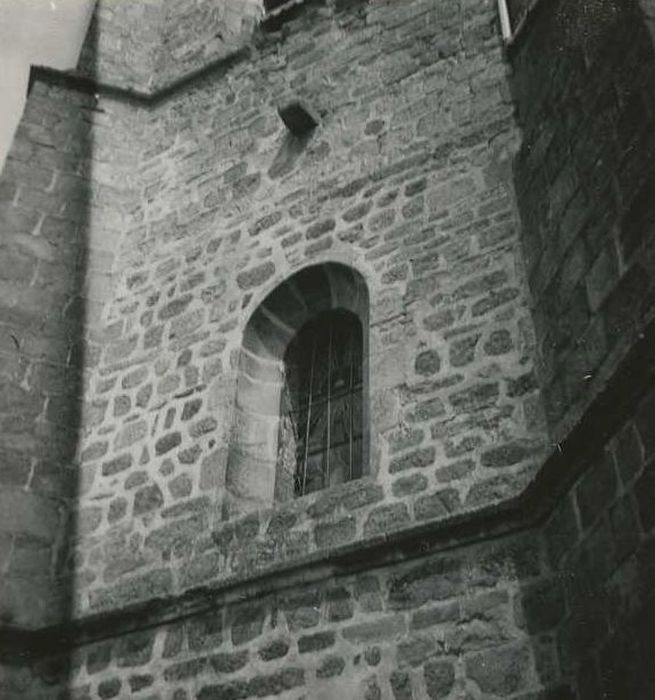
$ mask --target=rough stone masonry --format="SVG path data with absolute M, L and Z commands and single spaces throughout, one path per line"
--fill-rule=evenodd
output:
M 652 9 L 646 1 L 537 2 L 509 47 L 502 44 L 495 0 L 309 0 L 263 17 L 258 2 L 112 2 L 100 0 L 78 70 L 69 76 L 35 69 L 26 110 L 0 180 L 0 690 L 2 698 L 293 699 L 655 698 L 655 422 L 653 290 L 655 58 Z M 239 430 L 235 406 L 244 331 L 265 298 L 299 270 L 350 268 L 366 282 L 367 461 L 361 478 L 280 504 L 272 500 L 242 515 L 228 507 L 228 460 Z M 277 109 L 293 102 L 308 106 L 319 125 L 303 139 L 286 132 Z

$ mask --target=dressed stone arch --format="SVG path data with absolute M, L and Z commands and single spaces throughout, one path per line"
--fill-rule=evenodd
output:
M 365 475 L 368 470 L 369 448 L 368 413 L 368 362 L 369 294 L 364 278 L 354 269 L 341 263 L 330 262 L 303 268 L 285 280 L 267 295 L 251 316 L 245 328 L 239 354 L 235 400 L 225 480 L 226 493 L 224 517 L 233 517 Z

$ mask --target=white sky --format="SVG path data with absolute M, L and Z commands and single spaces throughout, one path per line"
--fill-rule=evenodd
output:
M 30 65 L 44 65 L 63 70 L 70 69 L 76 65 L 80 49 L 85 36 L 95 0 L 0 0 L 0 111 L 0 169 L 4 164 L 6 153 L 23 110 Z

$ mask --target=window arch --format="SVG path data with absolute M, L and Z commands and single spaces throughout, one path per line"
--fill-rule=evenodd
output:
M 363 278 L 353 269 L 336 262 L 304 268 L 285 281 L 269 294 L 253 314 L 245 329 L 240 354 L 233 425 L 227 461 L 224 517 L 230 517 L 362 476 L 367 472 L 368 458 L 368 360 L 368 293 Z

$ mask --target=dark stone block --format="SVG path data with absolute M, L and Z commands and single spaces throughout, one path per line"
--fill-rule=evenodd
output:
M 653 192 L 655 192 L 655 171 L 644 182 L 633 198 L 621 224 L 621 231 L 620 238 L 625 259 L 630 259 L 642 242 L 649 239 L 655 229 L 655 205 L 653 201 Z
M 450 367 L 463 367 L 473 362 L 475 358 L 475 351 L 481 336 L 479 333 L 453 342 L 452 343 L 449 350 Z
M 164 498 L 160 488 L 155 484 L 151 484 L 137 490 L 135 494 L 133 513 L 135 517 L 142 515 L 150 511 L 160 508 L 164 501 Z
M 151 660 L 156 630 L 149 630 L 147 631 L 134 633 L 122 638 L 119 642 L 117 650 L 116 657 L 118 667 L 132 667 L 144 665 Z
M 343 220 L 348 223 L 351 223 L 360 219 L 367 215 L 373 206 L 372 200 L 367 200 L 356 205 L 347 210 L 342 216 Z
M 631 494 L 627 494 L 610 509 L 610 524 L 612 532 L 617 562 L 619 563 L 636 551 L 639 545 L 640 535 L 636 513 L 633 503 L 633 499 Z
M 184 312 L 190 304 L 193 298 L 192 294 L 187 294 L 168 303 L 159 310 L 158 317 L 161 320 L 167 320 Z
M 134 693 L 152 685 L 154 681 L 154 677 L 148 673 L 143 675 L 136 675 L 130 676 L 129 681 L 130 690 Z
M 143 386 L 137 391 L 135 401 L 137 407 L 142 408 L 146 407 L 152 395 L 153 391 L 153 385 L 149 383 Z
M 211 417 L 206 417 L 194 423 L 190 428 L 189 433 L 192 438 L 198 438 L 213 431 L 217 428 L 218 424 L 215 418 Z
M 314 536 L 317 547 L 322 549 L 327 548 L 332 548 L 351 541 L 356 536 L 356 522 L 354 516 L 349 516 L 332 523 L 322 523 L 316 526 L 314 532 Z
M 595 461 L 578 486 L 576 492 L 576 496 L 582 528 L 585 529 L 592 525 L 598 517 L 606 511 L 616 495 L 618 484 L 611 455 L 607 452 L 603 452 Z
M 283 540 L 287 534 L 289 530 L 291 530 L 296 523 L 298 518 L 297 514 L 289 513 L 279 512 L 272 515 L 266 531 L 267 536 L 275 540 Z
M 435 473 L 437 481 L 441 483 L 447 483 L 464 478 L 474 471 L 476 465 L 474 461 L 470 459 L 461 460 L 448 464 L 441 468 L 437 469 Z
M 243 700 L 249 697 L 250 693 L 247 681 L 243 680 L 237 680 L 228 683 L 217 685 L 205 686 L 201 688 L 197 695 L 197 700 Z
M 383 642 L 401 635 L 405 630 L 405 622 L 401 615 L 395 614 L 382 617 L 376 616 L 371 621 L 354 624 L 343 629 L 342 633 L 345 639 L 356 644 L 367 644 L 373 642 Z
M 331 678 L 340 675 L 343 671 L 345 667 L 345 662 L 343 658 L 335 655 L 325 657 L 316 671 L 316 677 L 319 679 Z
M 643 457 L 642 450 L 638 434 L 633 423 L 629 422 L 619 433 L 615 444 L 615 460 L 619 473 L 624 484 L 628 483 L 638 474 L 643 462 Z
M 264 661 L 269 661 L 283 657 L 289 652 L 289 644 L 287 641 L 278 639 L 271 642 L 259 650 L 259 656 Z
M 107 517 L 109 523 L 113 523 L 125 516 L 127 512 L 128 502 L 126 498 L 120 497 L 111 501 Z
M 436 397 L 424 401 L 418 402 L 412 411 L 408 415 L 408 420 L 411 422 L 422 422 L 445 415 L 445 409 L 440 398 Z
M 353 616 L 354 612 L 352 598 L 349 592 L 344 588 L 337 588 L 327 592 L 326 596 L 327 602 L 327 610 L 328 620 L 333 621 L 339 621 L 349 619 Z
M 640 478 L 636 481 L 634 490 L 641 522 L 645 532 L 650 532 L 655 526 L 655 495 L 655 458 L 646 467 Z
M 530 655 L 527 648 L 513 646 L 489 650 L 469 656 L 465 661 L 465 665 L 467 676 L 476 682 L 483 693 L 504 696 L 517 692 L 527 684 L 530 667 Z
M 411 680 L 409 674 L 403 671 L 394 670 L 390 676 L 390 684 L 393 694 L 395 700 L 413 700 L 414 696 L 413 696 Z
M 347 511 L 355 510 L 372 504 L 381 501 L 384 497 L 384 489 L 378 484 L 363 480 L 358 480 L 349 483 L 346 492 L 341 495 L 341 502 Z
M 262 232 L 271 228 L 280 222 L 283 217 L 283 213 L 280 211 L 275 211 L 261 218 L 250 228 L 249 232 L 251 236 L 257 236 Z
M 95 674 L 104 670 L 108 667 L 112 657 L 112 646 L 111 642 L 101 642 L 90 647 L 87 652 L 86 661 L 86 668 L 89 675 Z
M 517 494 L 526 483 L 526 472 L 521 473 L 495 476 L 484 480 L 475 482 L 468 492 L 465 503 L 469 506 L 487 505 L 491 503 L 498 503 Z
M 536 390 L 538 387 L 534 371 L 531 371 L 522 375 L 515 379 L 508 379 L 507 388 L 507 396 L 511 398 L 519 397 Z
M 107 462 L 103 463 L 102 468 L 102 472 L 103 476 L 111 476 L 125 470 L 131 468 L 133 461 L 132 455 L 128 453 L 119 456 Z
M 499 468 L 512 466 L 534 456 L 540 448 L 524 441 L 515 441 L 484 451 L 481 456 L 481 462 L 482 466 L 490 468 Z
M 303 629 L 315 626 L 319 622 L 321 604 L 320 595 L 314 591 L 309 591 L 302 594 L 290 597 L 284 600 L 281 605 L 291 629 Z
M 320 632 L 315 634 L 300 637 L 298 641 L 298 649 L 300 654 L 314 652 L 323 650 L 334 645 L 335 641 L 335 636 L 334 632 Z
M 425 318 L 423 324 L 426 329 L 432 331 L 438 331 L 453 325 L 461 315 L 461 312 L 459 313 L 454 310 L 449 309 L 445 310 L 441 310 Z
M 262 607 L 249 605 L 249 606 L 240 608 L 231 615 L 230 621 L 232 642 L 236 646 L 246 643 L 261 635 L 266 615 L 266 610 Z
M 275 272 L 275 267 L 273 263 L 269 261 L 248 270 L 242 272 L 237 275 L 237 283 L 240 289 L 245 290 L 257 287 L 261 285 L 273 276 Z
M 508 330 L 498 330 L 492 332 L 484 345 L 484 350 L 487 355 L 494 356 L 500 355 L 508 352 L 513 349 L 513 343 L 511 335 Z
M 305 682 L 303 669 L 297 668 L 286 668 L 273 674 L 264 676 L 256 676 L 249 681 L 247 689 L 248 693 L 257 697 L 264 697 L 272 695 L 277 695 L 300 686 Z M 222 695 L 220 700 L 225 700 Z
M 328 220 L 321 221 L 311 225 L 307 230 L 305 234 L 305 239 L 310 240 L 318 238 L 329 232 L 334 230 L 336 226 L 334 219 L 326 219 Z
M 178 432 L 172 432 L 165 435 L 158 439 L 155 444 L 155 451 L 157 455 L 161 455 L 165 454 L 176 447 L 181 443 L 181 434 Z
M 424 636 L 415 636 L 399 643 L 397 649 L 397 660 L 401 667 L 406 666 L 417 667 L 422 665 L 429 659 L 443 652 L 443 645 L 430 635 Z
M 519 295 L 519 289 L 508 288 L 497 291 L 493 291 L 485 298 L 475 303 L 472 307 L 471 313 L 474 318 L 480 316 L 484 315 L 516 299 Z
M 565 553 L 576 545 L 580 536 L 576 514 L 572 502 L 570 498 L 565 498 L 557 507 L 546 526 L 545 531 L 546 546 L 550 561 L 553 566 L 557 567 Z
M 424 676 L 428 695 L 431 699 L 436 700 L 446 697 L 451 691 L 453 687 L 455 679 L 455 674 L 453 664 L 448 661 L 429 661 L 424 668 Z
M 209 662 L 214 672 L 218 674 L 227 674 L 235 672 L 246 666 L 249 658 L 249 654 L 247 650 L 243 650 L 237 652 L 216 654 L 209 657 Z
M 436 350 L 427 350 L 420 353 L 416 358 L 414 368 L 416 373 L 423 376 L 429 376 L 439 373 L 441 366 L 441 361 L 439 355 Z
M 647 398 L 641 403 L 635 418 L 635 425 L 638 431 L 647 458 L 655 454 L 655 391 L 651 391 Z
M 456 392 L 450 395 L 450 401 L 456 413 L 462 413 L 476 411 L 494 405 L 498 399 L 499 393 L 499 387 L 497 383 L 486 383 L 476 385 L 468 389 Z
M 194 618 L 187 623 L 188 648 L 193 651 L 218 647 L 223 642 L 223 614 L 221 610 L 217 610 L 210 613 L 206 613 L 202 617 Z
M 380 664 L 381 658 L 381 652 L 379 647 L 373 646 L 366 649 L 364 653 L 364 657 L 367 664 L 374 667 Z
M 412 630 L 417 630 L 442 624 L 446 622 L 455 622 L 459 617 L 459 607 L 457 603 L 448 603 L 415 612 L 412 616 L 411 625 Z
M 121 680 L 117 677 L 112 679 L 104 680 L 100 682 L 97 689 L 98 697 L 103 700 L 107 700 L 118 696 L 121 689 Z
M 520 597 L 515 602 L 517 609 L 517 618 L 522 619 L 528 632 L 533 636 L 551 630 L 560 624 L 565 613 L 564 593 L 559 583 L 554 580 L 547 580 L 523 586 Z
M 420 468 L 424 468 L 433 464 L 436 457 L 436 451 L 434 447 L 428 447 L 419 449 L 392 460 L 389 466 L 389 472 L 391 474 L 406 470 Z
M 154 348 L 160 346 L 162 341 L 164 329 L 164 325 L 159 325 L 147 329 L 144 335 L 144 349 L 146 350 Z
M 204 671 L 207 665 L 207 658 L 197 658 L 181 662 L 168 667 L 164 671 L 164 679 L 168 682 L 172 682 L 183 681 L 188 679 L 195 678 Z
M 393 495 L 397 497 L 401 497 L 418 493 L 425 490 L 428 484 L 427 478 L 422 474 L 413 474 L 413 475 L 396 479 L 393 483 L 392 490 Z
M 175 656 L 181 652 L 184 641 L 184 624 L 180 623 L 171 626 L 167 629 L 162 654 L 163 658 L 167 659 Z
M 206 521 L 202 514 L 197 514 L 191 518 L 179 519 L 156 529 L 152 529 L 145 539 L 144 546 L 158 552 L 167 560 L 173 552 L 179 555 L 190 550 L 194 542 L 202 532 L 206 531 Z M 162 513 L 162 517 L 166 517 L 166 512 L 171 509 L 165 509 Z
M 463 573 L 464 567 L 462 559 L 447 557 L 439 557 L 411 569 L 407 573 L 394 577 L 390 583 L 388 597 L 390 608 L 401 609 L 417 607 L 427 602 L 445 599 L 458 595 L 463 585 Z
M 81 462 L 90 462 L 104 456 L 108 450 L 109 444 L 107 441 L 100 441 L 89 444 L 81 453 Z
M 232 196 L 236 199 L 251 196 L 258 188 L 261 182 L 261 175 L 258 171 L 247 175 L 235 181 L 232 186 Z
M 363 696 L 363 700 L 381 700 L 382 694 L 379 686 L 375 677 L 372 677 L 365 680 L 365 687 Z
M 634 331 L 635 324 L 640 320 L 641 316 L 642 303 L 647 299 L 651 281 L 648 273 L 640 264 L 633 264 L 624 274 L 606 301 L 605 312 L 605 323 L 610 340 L 615 342 L 620 340 L 623 336 L 627 336 Z
M 387 506 L 381 506 L 373 510 L 369 515 L 364 525 L 364 536 L 371 536 L 385 533 L 399 529 L 410 522 L 410 518 L 407 506 L 403 503 L 395 503 Z
M 459 493 L 456 489 L 445 489 L 435 493 L 417 498 L 414 504 L 414 512 L 417 520 L 421 520 L 444 517 L 455 512 L 461 508 Z
M 364 130 L 364 135 L 375 135 L 379 134 L 383 130 L 385 126 L 385 122 L 380 119 L 374 119 L 366 123 Z
M 139 486 L 147 482 L 149 478 L 147 472 L 143 471 L 137 471 L 139 472 L 134 472 L 129 475 L 128 476 L 125 481 L 125 489 L 130 490 Z

